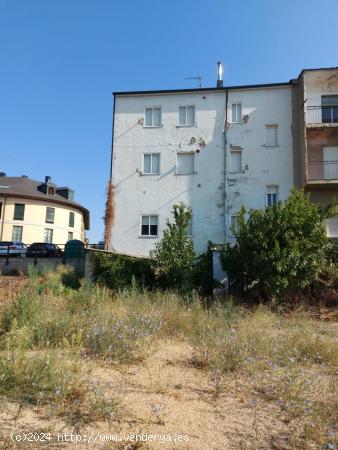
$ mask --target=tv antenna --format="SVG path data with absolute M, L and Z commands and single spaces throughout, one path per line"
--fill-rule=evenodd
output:
M 199 75 L 198 76 L 192 77 L 186 77 L 185 80 L 198 80 L 199 88 L 203 87 L 202 86 L 202 81 L 203 77 Z

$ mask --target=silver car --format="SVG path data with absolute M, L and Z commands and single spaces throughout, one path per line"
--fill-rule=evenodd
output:
M 19 241 L 1 241 L 0 244 L 0 256 L 5 256 L 7 255 L 12 256 L 16 256 L 25 257 L 26 255 L 27 250 L 27 246 L 23 243 Z

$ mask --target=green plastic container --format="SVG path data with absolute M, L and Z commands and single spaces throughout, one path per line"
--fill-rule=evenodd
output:
M 84 257 L 85 253 L 85 247 L 83 242 L 79 240 L 69 240 L 65 245 L 65 259 L 70 258 L 79 258 Z

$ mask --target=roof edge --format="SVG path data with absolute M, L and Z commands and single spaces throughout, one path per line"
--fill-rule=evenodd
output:
M 245 85 L 231 86 L 227 86 L 220 88 L 214 87 L 204 88 L 200 88 L 174 89 L 156 90 L 134 91 L 116 91 L 111 94 L 115 97 L 117 96 L 140 95 L 163 94 L 187 93 L 202 92 L 224 92 L 228 90 L 252 89 L 273 88 L 290 86 L 290 81 L 286 82 L 273 83 L 259 84 Z
M 338 67 L 328 67 L 324 68 L 316 68 L 302 69 L 300 73 L 299 74 L 298 78 L 300 78 L 304 72 L 319 71 L 325 71 L 338 70 Z

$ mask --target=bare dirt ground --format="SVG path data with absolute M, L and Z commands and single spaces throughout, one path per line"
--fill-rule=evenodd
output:
M 266 403 L 252 400 L 246 391 L 242 391 L 237 379 L 229 380 L 227 391 L 216 399 L 209 374 L 186 363 L 191 357 L 191 348 L 185 344 L 174 342 L 159 342 L 158 349 L 139 365 L 116 369 L 109 367 L 97 367 L 91 374 L 93 381 L 104 387 L 107 397 L 119 395 L 125 409 L 120 420 L 109 423 L 97 423 L 79 428 L 75 428 L 60 420 L 48 417 L 48 409 L 39 406 L 29 407 L 11 403 L 3 404 L 0 413 L 0 447 L 9 449 L 26 448 L 75 448 L 80 450 L 89 448 L 152 449 L 160 448 L 189 450 L 262 449 L 284 448 L 274 446 L 288 432 L 289 424 L 284 422 L 278 408 Z M 15 443 L 11 441 L 10 434 L 23 432 L 78 433 L 82 439 L 88 439 L 91 434 L 103 436 L 109 434 L 128 435 L 137 433 L 164 436 L 170 436 L 171 441 L 165 443 L 151 442 L 135 445 L 123 443 L 99 442 L 100 438 L 94 443 L 60 443 L 54 437 L 51 443 Z M 171 442 L 180 435 L 185 436 L 186 442 Z
M 0 449 L 26 449 L 73 448 L 78 450 L 91 449 L 168 449 L 197 450 L 290 450 L 294 448 L 290 443 L 290 436 L 297 427 L 297 423 L 292 423 L 274 403 L 258 399 L 252 393 L 252 387 L 249 381 L 230 375 L 224 381 L 220 392 L 216 393 L 211 373 L 191 365 L 192 355 L 192 347 L 179 341 L 158 341 L 155 351 L 151 350 L 143 361 L 131 366 L 116 366 L 90 361 L 88 363 L 88 372 L 93 384 L 99 385 L 103 389 L 106 398 L 119 399 L 122 408 L 120 417 L 113 417 L 111 421 L 91 423 L 87 425 L 73 425 L 50 413 L 52 406 L 20 404 L 3 400 L 0 404 Z M 25 277 L 0 277 L 0 303 L 15 295 L 26 283 Z M 124 438 L 132 434 L 145 435 L 156 435 L 157 442 L 125 442 Z M 15 435 L 21 436 L 25 433 L 39 433 L 30 441 L 15 442 Z M 76 443 L 69 433 L 74 433 L 81 437 L 81 442 Z M 118 443 L 111 442 L 111 435 L 116 435 L 122 440 Z M 51 433 L 51 440 L 47 442 L 41 433 Z M 57 438 L 57 432 L 63 437 Z
M 6 276 L 2 275 L 0 278 L 0 305 L 5 302 L 9 299 L 15 297 L 20 290 L 25 286 L 27 282 L 27 278 L 24 276 Z

